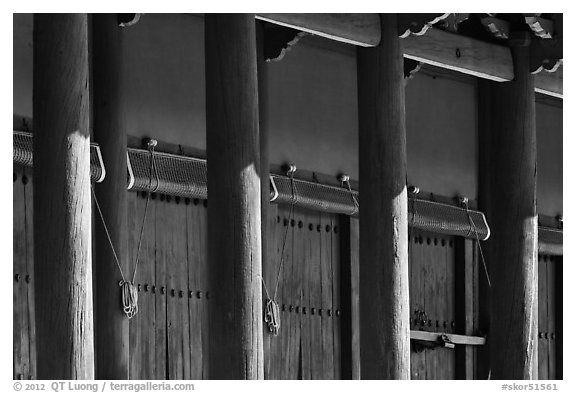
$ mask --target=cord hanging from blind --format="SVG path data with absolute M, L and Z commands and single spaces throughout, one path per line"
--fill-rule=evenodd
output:
M 486 277 L 487 281 L 489 287 L 491 287 L 491 283 L 488 271 L 479 237 L 477 228 L 471 216 L 469 208 L 469 203 L 468 205 L 469 199 L 466 197 L 459 198 L 460 202 L 465 209 L 469 220 L 470 226 L 475 236 L 476 240 L 476 247 L 478 248 L 480 256 Z
M 269 330 L 274 336 L 278 335 L 281 323 L 279 308 L 276 298 L 279 284 L 280 276 L 285 259 L 285 249 L 288 232 L 292 218 L 294 205 L 298 200 L 298 194 L 293 176 L 296 170 L 296 166 L 292 164 L 287 166 L 286 174 L 290 179 L 291 187 L 290 212 L 289 210 L 288 222 L 284 234 L 281 251 L 280 262 L 277 273 L 275 286 L 272 298 L 269 293 L 264 279 L 262 277 L 262 281 L 266 294 L 266 300 L 264 314 L 264 320 Z
M 140 259 L 139 255 L 141 247 L 149 203 L 150 193 L 157 190 L 159 182 L 157 173 L 155 168 L 154 157 L 154 151 L 157 144 L 156 140 L 150 139 L 147 144 L 150 154 L 149 177 L 149 185 L 148 190 L 141 228 L 136 256 L 134 271 L 131 281 L 127 280 L 124 275 L 121 265 L 111 238 L 93 186 L 91 188 L 92 194 L 101 220 L 110 246 L 116 263 L 121 276 L 119 283 L 121 290 L 121 302 L 122 310 L 129 319 L 133 318 L 138 312 L 138 292 L 134 283 Z M 152 183 L 153 171 L 156 176 L 156 186 L 152 190 Z

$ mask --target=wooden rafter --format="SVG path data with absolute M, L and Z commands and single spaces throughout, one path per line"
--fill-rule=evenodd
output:
M 463 35 L 455 34 L 435 28 L 430 28 L 425 35 L 417 36 L 411 35 L 403 40 L 404 57 L 406 57 L 439 67 L 457 71 L 485 79 L 497 81 L 509 81 L 514 79 L 513 63 L 509 47 L 474 39 Z M 380 22 L 377 14 L 257 14 L 257 18 L 317 35 L 330 39 L 359 46 L 367 47 L 378 45 L 380 38 Z M 561 77 L 554 77 L 541 73 L 535 76 L 535 84 L 538 92 L 561 98 L 563 94 Z M 558 34 L 558 26 L 561 20 L 554 20 L 555 30 Z M 547 70 L 554 70 L 550 66 Z

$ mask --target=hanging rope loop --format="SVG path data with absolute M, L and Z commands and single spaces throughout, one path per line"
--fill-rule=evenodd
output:
M 275 336 L 277 336 L 279 332 L 281 322 L 280 321 L 280 316 L 279 307 L 276 301 L 271 299 L 266 299 L 265 312 L 265 319 L 264 319 L 269 331 Z
M 119 285 L 121 289 L 122 308 L 129 320 L 138 313 L 138 293 L 136 288 L 133 283 L 128 281 L 120 280 Z

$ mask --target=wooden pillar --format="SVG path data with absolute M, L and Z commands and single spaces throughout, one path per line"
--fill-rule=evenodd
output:
M 360 242 L 360 315 L 361 379 L 410 379 L 410 369 L 408 243 L 406 168 L 405 100 L 401 44 L 398 35 L 396 14 L 381 14 L 382 37 L 378 48 L 358 48 L 357 57 L 359 120 Z
M 257 67 L 258 87 L 259 119 L 260 160 L 261 198 L 261 208 L 262 232 L 261 230 L 263 256 L 262 263 L 264 265 L 266 257 L 267 244 L 266 240 L 268 231 L 267 222 L 270 199 L 270 183 L 269 178 L 270 174 L 269 165 L 268 118 L 268 96 L 267 92 L 268 84 L 268 72 L 264 50 L 264 29 L 263 24 L 266 22 L 256 21 L 257 35 Z
M 92 379 L 94 375 L 91 234 L 90 155 L 87 14 L 34 14 L 34 54 L 33 95 L 34 139 L 34 254 L 38 365 L 38 379 Z
M 488 334 L 491 379 L 531 379 L 537 377 L 537 226 L 536 203 L 536 144 L 534 78 L 529 69 L 530 52 L 529 46 L 518 44 L 512 46 L 515 76 L 512 82 L 499 83 L 479 81 L 480 156 L 479 199 L 481 209 L 485 212 L 491 228 L 491 238 L 485 243 L 490 281 L 489 328 Z
M 257 57 L 258 102 L 259 122 L 260 158 L 261 202 L 261 238 L 262 260 L 262 273 L 264 278 L 268 267 L 272 265 L 266 265 L 270 254 L 268 247 L 273 245 L 268 243 L 268 232 L 272 229 L 269 224 L 270 192 L 270 183 L 269 178 L 270 174 L 268 132 L 268 96 L 267 92 L 268 86 L 268 66 L 266 62 L 265 50 L 264 21 L 256 21 Z M 270 349 L 271 341 L 276 338 L 263 327 L 263 348 Z M 269 371 L 269 367 L 265 366 L 265 374 Z M 267 365 L 269 365 L 270 359 L 265 359 Z M 265 356 L 269 355 L 269 351 L 265 351 Z M 264 378 L 269 379 L 268 375 L 264 375 Z
M 92 21 L 93 119 L 94 138 L 100 144 L 106 175 L 105 180 L 95 186 L 95 192 L 115 250 L 127 280 L 131 280 L 134 267 L 133 261 L 128 261 L 126 168 L 127 142 L 123 119 L 122 100 L 120 96 L 121 70 L 121 30 L 118 26 L 117 14 L 93 14 Z M 95 324 L 96 378 L 101 379 L 129 379 L 129 320 L 121 309 L 119 282 L 122 278 L 100 216 L 95 213 L 95 239 L 94 272 L 95 298 L 94 296 Z
M 260 159 L 255 19 L 253 14 L 207 14 L 205 18 L 205 45 L 208 179 L 208 253 L 211 296 L 210 301 L 210 379 L 263 379 L 263 329 L 261 274 L 261 210 Z

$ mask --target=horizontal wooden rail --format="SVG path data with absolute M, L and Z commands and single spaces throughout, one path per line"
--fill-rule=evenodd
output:
M 403 40 L 404 56 L 421 62 L 475 76 L 480 78 L 498 81 L 508 81 L 514 79 L 514 74 L 511 53 L 507 47 L 482 41 L 437 29 L 431 28 L 427 33 L 421 36 L 411 35 Z M 309 13 L 297 14 L 257 14 L 256 18 L 272 23 L 304 31 L 333 40 L 364 47 L 377 46 L 380 40 L 380 22 L 378 14 L 313 14 Z M 543 71 L 535 75 L 535 90 L 540 93 L 560 98 L 563 96 L 562 73 L 548 73 Z
M 472 336 L 454 334 L 439 332 L 433 332 L 414 330 L 410 330 L 410 336 L 411 340 L 425 341 L 432 342 L 440 342 L 442 336 L 446 337 L 449 343 L 459 345 L 485 345 L 486 341 L 486 337 Z

